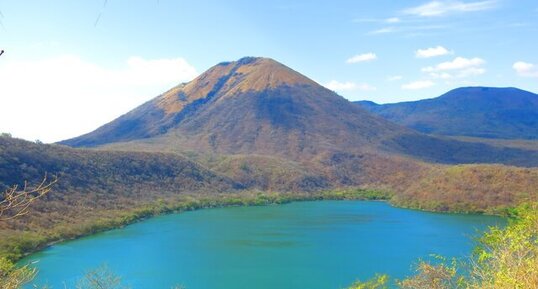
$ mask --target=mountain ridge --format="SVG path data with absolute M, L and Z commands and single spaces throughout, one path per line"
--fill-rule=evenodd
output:
M 498 88 L 494 87 L 460 87 L 452 90 L 436 98 L 389 104 L 378 104 L 368 101 L 355 102 L 365 109 L 386 119 L 424 133 L 454 136 L 462 136 L 507 139 L 538 139 L 538 94 L 511 87 Z

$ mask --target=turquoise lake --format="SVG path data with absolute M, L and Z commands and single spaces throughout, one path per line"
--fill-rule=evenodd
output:
M 119 229 L 55 245 L 25 259 L 21 263 L 36 261 L 39 273 L 33 283 L 40 285 L 47 284 L 55 289 L 74 288 L 76 281 L 88 270 L 105 264 L 134 289 L 168 289 L 179 283 L 187 289 L 298 289 L 336 289 L 345 288 L 358 278 L 369 278 L 379 271 L 400 279 L 412 273 L 412 266 L 420 258 L 426 259 L 432 254 L 464 258 L 468 257 L 474 244 L 472 239 L 492 225 L 504 225 L 504 219 L 488 216 L 429 213 L 392 207 L 385 202 L 345 201 L 319 201 L 257 207 L 237 207 L 201 210 L 157 217 Z

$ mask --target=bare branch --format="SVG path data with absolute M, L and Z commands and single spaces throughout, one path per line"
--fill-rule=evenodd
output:
M 16 185 L 8 189 L 0 194 L 0 221 L 6 221 L 27 214 L 30 205 L 50 192 L 53 186 L 57 181 L 57 177 L 52 178 L 52 180 L 48 179 L 47 175 L 45 175 L 42 181 L 34 188 L 30 188 L 26 182 L 22 190 Z

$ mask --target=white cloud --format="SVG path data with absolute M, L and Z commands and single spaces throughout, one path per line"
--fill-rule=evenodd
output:
M 362 62 L 372 61 L 377 59 L 377 55 L 374 53 L 371 52 L 367 53 L 356 55 L 348 59 L 347 59 L 346 63 L 351 64 Z
M 428 58 L 450 54 L 451 54 L 451 52 L 442 46 L 436 46 L 438 47 L 434 47 L 423 49 L 419 49 L 415 52 L 415 56 L 418 58 Z
M 352 82 L 341 82 L 334 80 L 333 80 L 323 85 L 327 88 L 334 91 L 346 91 L 353 90 L 356 88 L 356 84 Z
M 425 31 L 431 34 L 435 30 L 439 30 L 446 29 L 451 27 L 451 25 L 442 24 L 444 25 L 406 25 L 390 26 L 384 27 L 367 32 L 366 35 L 375 35 L 391 33 L 405 33 L 409 36 L 426 35 Z
M 525 77 L 537 77 L 538 79 L 538 68 L 534 64 L 521 61 L 519 61 L 514 63 L 512 67 L 516 71 L 518 75 Z
M 402 20 L 401 19 L 396 17 L 393 17 L 385 19 L 385 22 L 388 23 L 398 23 Z
M 403 76 L 399 75 L 393 75 L 395 76 L 390 76 L 386 79 L 389 81 L 398 81 L 403 79 Z
M 422 68 L 422 72 L 429 73 L 431 77 L 438 79 L 464 78 L 469 77 L 481 75 L 487 71 L 481 66 L 486 62 L 482 59 L 477 57 L 469 59 L 461 57 L 456 57 L 454 60 L 446 62 L 441 63 L 435 66 L 433 66 Z
M 405 84 L 401 86 L 402 89 L 407 90 L 418 90 L 428 88 L 435 85 L 435 83 L 429 80 L 418 80 L 420 81 L 416 81 Z
M 441 16 L 446 15 L 452 13 L 458 13 L 478 11 L 487 10 L 497 7 L 497 1 L 493 0 L 469 2 L 448 0 L 444 0 L 442 1 L 432 1 L 419 6 L 410 8 L 403 11 L 406 14 L 424 17 L 428 17 Z
M 376 90 L 376 87 L 370 85 L 366 83 L 362 83 L 358 84 L 353 82 L 341 82 L 334 80 L 333 80 L 323 85 L 327 88 L 334 91 L 352 91 L 356 90 L 367 91 L 371 91 Z
M 396 28 L 392 27 L 386 27 L 382 28 L 368 32 L 367 34 L 370 35 L 382 34 L 391 33 L 396 31 Z
M 439 64 L 434 67 L 428 67 L 422 68 L 422 72 L 433 72 L 442 71 L 457 70 L 461 70 L 480 66 L 486 63 L 483 59 L 477 57 L 469 59 L 461 57 L 456 57 L 453 61 L 444 62 Z
M 149 60 L 139 57 L 130 57 L 121 68 L 109 68 L 84 60 L 77 56 L 65 55 L 33 61 L 21 61 L 5 59 L 0 63 L 0 78 L 3 82 L 0 86 L 0 105 L 3 109 L 0 119 L 0 132 L 11 132 L 14 136 L 32 140 L 39 139 L 46 142 L 57 141 L 90 131 L 124 113 L 145 101 L 163 92 L 176 84 L 193 79 L 197 74 L 195 68 L 182 58 Z

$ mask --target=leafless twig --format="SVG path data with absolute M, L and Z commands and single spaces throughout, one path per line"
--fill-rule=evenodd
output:
M 1 194 L 0 195 L 0 221 L 6 221 L 24 215 L 28 213 L 28 209 L 32 203 L 49 193 L 53 186 L 57 181 L 57 177 L 55 177 L 50 181 L 46 175 L 37 187 L 31 188 L 28 185 L 26 181 L 23 188 L 23 189 L 19 191 L 19 186 L 16 185 L 8 189 Z

